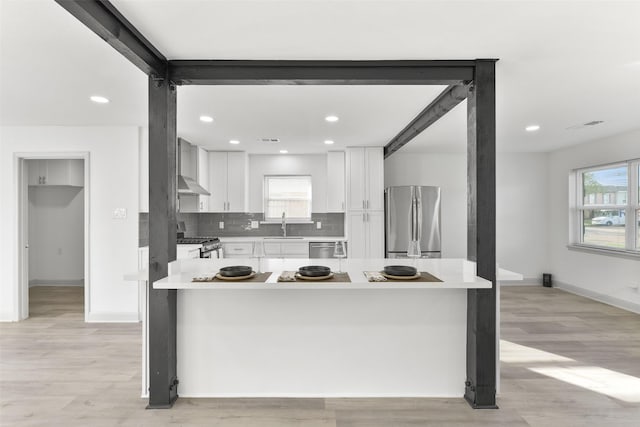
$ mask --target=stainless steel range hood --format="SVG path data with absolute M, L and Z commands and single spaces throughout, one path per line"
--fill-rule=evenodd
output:
M 196 181 L 189 177 L 178 174 L 177 187 L 178 194 L 185 195 L 212 195 L 208 191 L 198 184 Z
M 197 168 L 198 162 L 198 148 L 182 138 L 178 138 L 177 151 L 177 164 L 178 168 L 177 191 L 179 195 L 212 195 L 193 178 L 198 176 L 198 172 Z

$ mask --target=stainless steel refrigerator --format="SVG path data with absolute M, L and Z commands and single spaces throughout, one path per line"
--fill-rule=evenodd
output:
M 423 258 L 440 258 L 441 254 L 440 194 L 440 188 L 431 186 L 398 186 L 385 188 L 385 257 L 390 258 L 406 258 L 410 240 L 416 240 L 420 241 L 420 250 Z

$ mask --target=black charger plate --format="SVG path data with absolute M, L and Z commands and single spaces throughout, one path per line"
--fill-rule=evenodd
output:
M 252 274 L 252 267 L 248 266 L 227 266 L 229 267 L 224 267 L 220 269 L 219 274 L 224 277 L 229 277 L 246 276 Z
M 330 274 L 332 270 L 328 267 L 324 266 L 310 265 L 312 266 L 303 266 L 298 269 L 298 273 L 302 276 L 311 277 L 315 277 L 326 276 Z
M 417 269 L 411 266 L 393 265 L 395 266 L 385 266 L 384 271 L 387 275 L 396 276 L 415 276 L 417 273 Z

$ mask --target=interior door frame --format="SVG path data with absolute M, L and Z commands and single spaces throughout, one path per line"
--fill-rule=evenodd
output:
M 22 152 L 14 153 L 14 177 L 16 185 L 15 199 L 16 213 L 15 228 L 17 232 L 16 247 L 17 261 L 16 288 L 14 304 L 17 309 L 17 321 L 24 320 L 29 317 L 29 288 L 28 261 L 24 251 L 27 244 L 29 223 L 28 214 L 28 172 L 26 160 L 54 159 L 78 159 L 84 161 L 84 284 L 84 321 L 88 322 L 90 310 L 90 237 L 90 153 L 86 151 L 54 152 L 43 152 Z

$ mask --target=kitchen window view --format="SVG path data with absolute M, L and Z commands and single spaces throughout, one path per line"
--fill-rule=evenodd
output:
M 638 199 L 640 195 L 640 184 L 639 179 L 640 161 L 635 160 L 594 168 L 576 170 L 578 186 L 576 209 L 575 214 L 580 231 L 575 242 L 585 245 L 610 249 L 637 251 L 640 247 L 640 210 Z M 638 187 L 638 192 L 628 189 Z
M 287 220 L 311 220 L 312 196 L 312 185 L 311 176 L 305 175 L 294 175 L 290 176 L 265 176 L 264 181 L 265 202 L 264 207 L 265 221 L 279 221 L 283 219 L 283 215 Z

